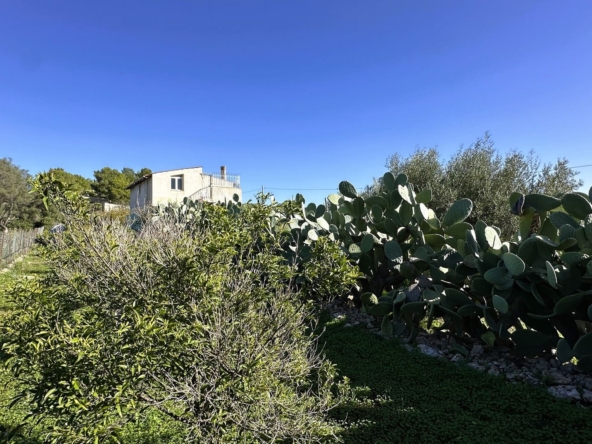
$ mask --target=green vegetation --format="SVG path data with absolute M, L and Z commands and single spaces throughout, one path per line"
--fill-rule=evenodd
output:
M 0 158 L 0 231 L 13 227 L 24 228 L 28 228 L 32 227 L 32 223 L 38 220 L 40 209 L 32 195 L 28 193 L 29 189 L 27 181 L 29 176 L 27 171 L 14 164 L 10 158 Z
M 44 176 L 36 183 L 45 198 L 67 215 L 67 230 L 48 241 L 43 251 L 51 270 L 45 279 L 22 282 L 11 291 L 16 310 L 2 322 L 8 370 L 19 380 L 18 390 L 50 440 L 68 443 L 105 442 L 124 437 L 127 423 L 145 421 L 157 413 L 164 414 L 182 430 L 185 441 L 203 443 L 276 441 L 290 438 L 291 442 L 316 442 L 333 435 L 336 427 L 327 420 L 327 411 L 341 399 L 334 366 L 319 355 L 311 326 L 314 321 L 305 296 L 294 283 L 299 271 L 275 253 L 282 240 L 267 230 L 270 208 L 262 203 L 242 206 L 239 214 L 230 213 L 225 207 L 189 203 L 181 209 L 171 207 L 145 220 L 139 235 L 116 220 L 106 220 L 89 211 L 85 199 Z M 318 281 L 326 278 L 322 272 L 309 274 L 316 288 L 327 288 Z M 341 254 L 337 245 L 326 244 L 322 252 Z M 345 260 L 345 277 L 354 268 Z M 311 261 L 311 267 L 322 270 L 322 265 Z M 331 284 L 340 284 L 332 274 Z
M 18 228 L 27 229 L 39 226 L 46 226 L 50 227 L 62 220 L 58 210 L 54 206 L 44 204 L 39 195 L 30 193 L 31 187 L 29 183 L 31 177 L 27 171 L 14 164 L 10 158 L 0 158 L 0 210 L 0 230 L 8 228 Z M 129 204 L 130 191 L 125 188 L 139 178 L 151 172 L 147 167 L 135 172 L 130 168 L 124 168 L 120 171 L 107 167 L 94 172 L 95 180 L 90 180 L 79 175 L 70 173 L 61 168 L 52 168 L 46 172 L 59 181 L 71 191 L 81 193 L 87 196 L 101 198 L 116 203 Z
M 526 194 L 537 193 L 551 195 L 572 192 L 578 189 L 583 183 L 575 178 L 579 172 L 569 169 L 566 159 L 559 159 L 553 164 L 543 164 L 532 151 L 526 154 L 515 150 L 502 157 L 495 147 L 490 135 L 487 134 L 468 147 L 461 147 L 447 162 L 442 159 L 437 148 L 419 148 L 405 158 L 397 153 L 387 159 L 386 167 L 395 177 L 403 173 L 414 186 L 416 193 L 429 188 L 432 194 L 431 207 L 440 219 L 452 203 L 462 198 L 468 198 L 473 202 L 474 208 L 467 221 L 473 225 L 479 220 L 485 221 L 490 225 L 499 227 L 503 238 L 508 238 L 518 229 L 518 221 L 507 212 L 507 200 L 509 195 L 516 191 Z M 364 195 L 373 195 L 385 190 L 381 177 L 364 191 Z
M 542 389 L 508 383 L 501 379 L 405 350 L 398 341 L 385 340 L 358 328 L 344 328 L 341 322 L 330 322 L 322 335 L 320 346 L 332 362 L 337 365 L 340 375 L 349 377 L 357 399 L 330 412 L 330 417 L 341 425 L 336 436 L 345 443 L 435 443 L 506 443 L 529 444 L 533 442 L 587 444 L 592 438 L 592 411 L 574 406 L 552 397 Z M 153 411 L 144 421 L 128 424 L 121 433 L 121 443 L 128 444 L 184 443 L 183 430 L 163 415 Z M 20 423 L 27 410 L 26 405 L 8 410 L 9 398 L 17 393 L 12 386 L 0 395 L 0 430 L 6 430 Z M 32 439 L 18 438 L 12 441 L 19 444 L 41 444 L 41 427 L 35 427 Z M 8 373 L 0 373 L 0 382 L 3 386 L 11 381 Z
M 341 437 L 346 442 L 584 442 L 592 440 L 591 413 L 552 398 L 541 389 L 517 385 L 404 350 L 399 342 L 384 339 L 405 334 L 411 344 L 421 328 L 437 328 L 460 341 L 475 337 L 486 346 L 501 345 L 512 348 L 515 355 L 536 356 L 556 350 L 561 363 L 575 359 L 580 370 L 592 372 L 592 193 L 564 193 L 555 195 L 512 193 L 505 205 L 518 221 L 518 231 L 506 241 L 499 228 L 480 220 L 469 223 L 475 204 L 468 198 L 456 199 L 440 217 L 428 205 L 433 197 L 430 189 L 417 191 L 405 175 L 388 173 L 383 176 L 384 190 L 365 198 L 346 180 L 339 184 L 340 194 L 329 195 L 325 205 L 305 204 L 304 197 L 278 204 L 262 194 L 256 203 L 229 202 L 223 206 L 190 201 L 152 209 L 131 225 L 91 212 L 85 198 L 48 175 L 39 175 L 33 187 L 65 217 L 67 230 L 49 239 L 41 251 L 50 268 L 44 278 L 19 280 L 9 291 L 14 304 L 0 324 L 7 369 L 18 378 L 12 390 L 22 398 L 7 418 L 4 433 L 14 430 L 22 408 L 29 408 L 38 424 L 32 431 L 56 442 L 150 442 L 157 427 L 161 439 L 200 442 L 326 442 Z M 349 291 L 363 311 L 382 319 L 382 339 L 356 328 L 345 328 L 331 323 L 318 345 L 314 307 Z
M 537 194 L 512 193 L 506 207 L 519 221 L 519 228 L 510 241 L 502 242 L 500 229 L 479 220 L 473 225 L 467 222 L 473 211 L 473 201 L 465 198 L 454 201 L 440 219 L 428 206 L 433 195 L 428 188 L 417 193 L 405 174 L 394 175 L 388 171 L 383 177 L 384 191 L 367 197 L 360 196 L 354 186 L 345 180 L 338 185 L 341 195 L 331 194 L 324 205 L 306 204 L 299 194 L 296 199 L 301 205 L 300 214 L 275 213 L 278 222 L 270 227 L 273 233 L 284 232 L 288 226 L 291 239 L 283 255 L 293 262 L 305 261 L 320 240 L 325 238 L 338 244 L 362 273 L 352 291 L 356 302 L 369 314 L 382 318 L 382 333 L 387 337 L 407 332 L 408 342 L 413 342 L 424 319 L 429 330 L 437 319 L 444 321 L 439 328 L 462 340 L 464 335 L 479 339 L 489 346 L 502 345 L 512 348 L 520 356 L 538 356 L 556 349 L 562 351 L 556 355 L 562 363 L 577 357 L 579 369 L 592 373 L 592 194 L 566 193 L 555 197 Z M 413 293 L 403 291 L 410 282 L 419 284 Z M 241 207 L 231 202 L 229 208 L 232 213 Z
M 143 168 L 135 173 L 131 168 L 124 168 L 120 171 L 109 167 L 105 167 L 94 172 L 94 176 L 95 180 L 90 182 L 90 186 L 94 196 L 106 199 L 111 202 L 116 203 L 129 204 L 130 192 L 127 187 L 136 180 L 147 174 L 151 173 L 151 169 Z
M 360 328 L 345 328 L 338 322 L 333 322 L 322 337 L 327 357 L 338 367 L 340 373 L 350 379 L 352 387 L 358 395 L 358 402 L 337 408 L 331 415 L 345 427 L 338 435 L 346 443 L 390 444 L 394 443 L 435 444 L 439 443 L 528 444 L 537 442 L 583 444 L 592 441 L 592 411 L 571 405 L 550 395 L 543 389 L 520 384 L 510 384 L 502 378 L 484 374 L 468 368 L 405 350 L 399 341 L 385 340 Z

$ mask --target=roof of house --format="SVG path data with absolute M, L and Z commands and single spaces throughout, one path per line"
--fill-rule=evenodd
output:
M 162 173 L 175 171 L 182 170 L 197 168 L 202 168 L 202 166 L 195 166 L 197 167 L 192 167 L 182 168 L 167 170 L 159 171 L 155 172 L 145 175 L 140 178 L 136 180 L 128 186 L 127 185 L 126 189 L 131 189 L 137 185 L 145 181 L 150 178 L 153 174 L 157 174 Z

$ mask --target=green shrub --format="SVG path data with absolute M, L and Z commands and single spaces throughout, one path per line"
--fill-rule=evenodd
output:
M 44 248 L 51 271 L 46 279 L 26 281 L 13 291 L 14 313 L 2 324 L 9 369 L 20 382 L 22 401 L 31 404 L 32 418 L 43 422 L 48 438 L 56 442 L 104 442 L 121 434 L 126 422 L 139 421 L 156 410 L 183 426 L 187 442 L 265 442 L 269 441 L 314 442 L 333 435 L 335 427 L 327 419 L 327 413 L 340 399 L 334 367 L 318 354 L 311 326 L 310 305 L 287 285 L 295 279 L 295 269 L 277 254 L 276 240 L 262 229 L 268 222 L 269 208 L 255 203 L 237 215 L 215 205 L 194 206 L 182 218 L 178 209 L 163 211 L 144 225 L 138 234 L 116 220 L 106 220 L 88 213 L 75 195 L 66 196 L 60 187 L 41 177 L 36 186 L 67 216 L 67 229 Z

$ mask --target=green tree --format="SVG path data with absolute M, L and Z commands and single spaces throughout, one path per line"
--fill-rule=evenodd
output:
M 14 164 L 10 158 L 2 158 L 0 161 L 0 230 L 5 230 L 11 227 L 15 227 L 30 228 L 39 219 L 39 211 L 33 204 L 34 198 L 29 192 L 30 188 L 28 184 L 29 175 L 27 171 Z
M 503 155 L 496 149 L 489 133 L 468 147 L 461 147 L 446 163 L 441 157 L 437 148 L 419 148 L 406 158 L 397 153 L 387 159 L 386 166 L 393 174 L 406 173 L 409 181 L 419 191 L 430 187 L 433 195 L 431 207 L 440 218 L 454 201 L 463 198 L 470 198 L 474 204 L 473 212 L 467 221 L 473 225 L 477 220 L 482 220 L 501 229 L 503 237 L 508 238 L 517 228 L 518 220 L 510 214 L 508 199 L 511 193 L 515 191 L 525 193 L 540 193 L 555 195 L 574 191 L 582 185 L 582 181 L 577 179 L 578 172 L 569 168 L 567 159 L 559 159 L 553 164 L 543 164 L 533 151 L 526 154 L 516 151 Z M 365 188 L 365 195 L 373 194 L 383 187 L 381 179 L 375 179 L 373 184 Z
M 62 168 L 52 168 L 46 172 L 53 174 L 55 179 L 60 181 L 65 185 L 67 185 L 70 190 L 78 192 L 85 194 L 91 191 L 91 180 L 84 177 L 80 175 L 67 172 Z
M 100 170 L 94 172 L 95 181 L 90 184 L 96 196 L 106 199 L 114 203 L 129 203 L 130 191 L 126 188 L 137 179 L 150 172 L 149 168 L 143 168 L 136 173 L 130 168 L 124 168 L 120 171 L 109 167 L 105 167 Z

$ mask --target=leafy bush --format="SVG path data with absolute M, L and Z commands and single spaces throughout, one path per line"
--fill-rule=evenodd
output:
M 2 333 L 8 340 L 4 347 L 10 357 L 6 363 L 22 385 L 21 400 L 31 403 L 33 419 L 45 420 L 47 435 L 55 442 L 102 442 L 119 434 L 126 423 L 140 420 L 155 409 L 182 425 L 190 442 L 265 442 L 270 441 L 315 442 L 332 435 L 335 427 L 325 419 L 328 412 L 340 399 L 334 367 L 317 353 L 311 327 L 310 305 L 287 284 L 295 280 L 295 269 L 277 253 L 277 239 L 261 228 L 268 224 L 270 209 L 261 204 L 244 205 L 240 215 L 214 205 L 170 209 L 147 221 L 138 234 L 116 220 L 106 220 L 88 213 L 76 194 L 68 194 L 58 185 L 41 177 L 35 186 L 67 216 L 67 229 L 44 248 L 51 270 L 48 278 L 23 283 L 12 293 L 16 311 L 2 326 Z

